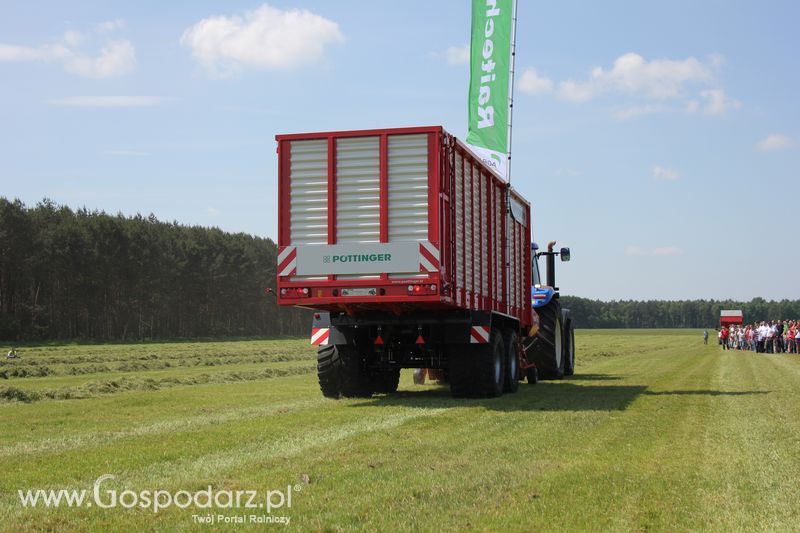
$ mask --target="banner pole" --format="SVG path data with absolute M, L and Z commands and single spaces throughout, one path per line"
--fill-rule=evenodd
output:
M 510 71 L 509 96 L 508 100 L 509 104 L 508 115 L 508 134 L 507 175 L 509 186 L 511 183 L 511 163 L 512 141 L 513 108 L 514 96 L 515 62 L 516 35 L 517 19 L 517 13 L 518 1 L 514 0 L 512 15 L 511 57 L 510 62 Z
M 513 119 L 513 103 L 515 60 L 516 35 L 517 17 L 517 0 L 514 0 L 512 16 L 511 53 L 509 74 L 510 74 L 508 97 L 508 123 L 507 138 L 508 142 L 507 165 L 507 179 L 508 185 L 506 188 L 506 214 L 505 218 L 506 242 L 506 256 L 505 273 L 507 281 L 506 303 L 510 305 L 511 292 L 510 275 L 511 271 L 510 256 L 511 251 L 509 234 L 510 228 L 511 200 L 510 196 L 511 182 L 512 129 Z

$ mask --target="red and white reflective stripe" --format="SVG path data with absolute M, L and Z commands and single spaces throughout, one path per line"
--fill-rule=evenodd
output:
M 480 344 L 489 342 L 490 334 L 490 330 L 489 326 L 472 326 L 470 333 L 470 343 L 476 343 Z
M 297 264 L 297 250 L 295 246 L 287 246 L 281 250 L 278 256 L 278 268 L 279 276 L 290 276 L 296 274 Z
M 330 328 L 312 328 L 311 345 L 327 345 L 329 338 Z
M 419 244 L 419 254 L 420 272 L 438 272 L 440 265 L 440 253 L 437 247 L 433 244 L 427 241 L 421 241 Z

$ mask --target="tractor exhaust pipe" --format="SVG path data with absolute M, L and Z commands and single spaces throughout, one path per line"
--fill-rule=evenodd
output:
M 557 241 L 550 241 L 547 246 L 546 263 L 546 284 L 554 289 L 556 288 L 555 281 L 555 253 L 553 253 L 553 249 Z

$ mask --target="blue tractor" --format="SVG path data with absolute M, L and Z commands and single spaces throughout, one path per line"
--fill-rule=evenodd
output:
M 532 243 L 532 305 L 539 318 L 539 330 L 530 342 L 524 346 L 527 360 L 536 364 L 526 370 L 528 383 L 534 383 L 540 379 L 560 379 L 574 374 L 575 355 L 574 326 L 570 311 L 562 308 L 559 296 L 559 289 L 555 284 L 555 256 L 560 256 L 561 261 L 570 261 L 570 248 L 562 248 L 558 251 L 553 250 L 557 241 L 551 241 L 547 247 L 547 251 L 540 251 L 536 243 Z M 542 283 L 538 262 L 540 255 L 546 258 L 546 282 Z

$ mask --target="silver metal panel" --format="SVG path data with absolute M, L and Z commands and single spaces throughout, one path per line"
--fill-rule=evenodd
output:
M 328 190 L 327 163 L 328 153 L 326 140 L 304 140 L 290 142 L 290 244 L 325 244 L 328 240 Z
M 392 135 L 388 137 L 388 238 L 390 243 L 405 241 L 422 241 L 428 239 L 428 197 L 429 187 L 428 164 L 428 134 L 418 135 Z M 415 272 L 397 273 L 394 277 L 425 277 L 426 273 Z
M 388 173 L 389 205 L 388 220 L 389 242 L 412 240 L 420 241 L 428 239 L 428 195 L 429 187 L 428 164 L 428 135 L 393 135 L 388 138 Z
M 379 171 L 379 137 L 363 137 L 359 138 L 344 138 L 336 140 L 336 243 L 380 242 L 380 227 L 379 198 L 380 194 Z

